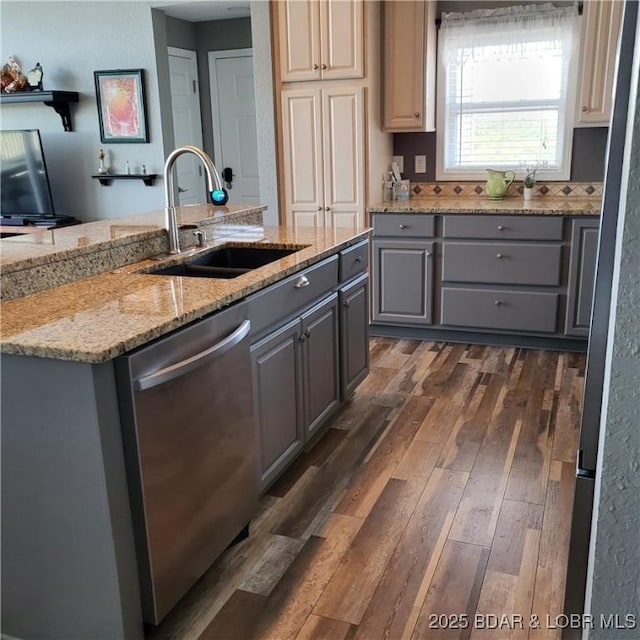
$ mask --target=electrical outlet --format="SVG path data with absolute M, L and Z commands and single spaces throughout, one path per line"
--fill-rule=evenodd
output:
M 415 173 L 426 173 L 426 155 L 415 155 L 415 162 L 414 167 Z
M 404 173 L 404 156 L 400 155 L 396 156 L 393 156 L 392 160 L 397 163 L 399 167 L 400 173 Z

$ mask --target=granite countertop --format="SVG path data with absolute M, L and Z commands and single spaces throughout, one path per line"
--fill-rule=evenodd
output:
M 586 198 L 570 197 L 561 198 L 557 197 L 540 197 L 527 201 L 520 197 L 507 197 L 501 200 L 491 200 L 486 197 L 473 198 L 469 197 L 442 197 L 429 196 L 425 197 L 417 197 L 401 201 L 384 202 L 373 205 L 368 208 L 369 213 L 406 213 L 461 214 L 497 214 L 536 215 L 601 215 L 601 199 L 597 197 Z
M 229 304 L 318 261 L 368 236 L 370 230 L 363 228 L 356 232 L 325 230 L 292 230 L 282 227 L 261 227 L 258 234 L 255 226 L 249 226 L 250 233 L 227 236 L 210 244 L 208 248 L 235 242 L 246 244 L 267 244 L 285 248 L 304 246 L 300 251 L 231 280 L 171 276 L 158 276 L 141 272 L 159 263 L 148 259 L 114 270 L 1 303 L 2 323 L 0 350 L 5 353 L 90 363 L 104 362 Z
M 163 209 L 148 212 L 75 225 L 44 231 L 40 234 L 27 234 L 5 238 L 0 241 L 0 264 L 3 274 L 30 266 L 47 264 L 84 254 L 94 253 L 105 248 L 111 249 L 138 241 L 149 242 L 155 239 L 165 240 L 166 236 L 164 214 Z M 177 208 L 178 223 L 179 227 L 205 227 L 231 218 L 263 212 L 267 206 L 230 205 L 219 207 L 208 205 L 188 205 Z

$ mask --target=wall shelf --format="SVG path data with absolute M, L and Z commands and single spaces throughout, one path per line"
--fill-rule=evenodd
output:
M 109 186 L 112 180 L 124 179 L 127 180 L 135 179 L 142 180 L 146 186 L 152 186 L 157 178 L 157 174 L 92 174 L 91 177 L 98 180 L 102 186 Z
M 60 117 L 65 131 L 73 131 L 70 107 L 70 103 L 77 103 L 79 100 L 79 93 L 68 91 L 25 91 L 14 93 L 4 93 L 0 94 L 0 104 L 11 104 L 41 102 L 55 110 Z

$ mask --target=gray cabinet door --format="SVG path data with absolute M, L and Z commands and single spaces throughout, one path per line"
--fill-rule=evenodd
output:
M 340 401 L 339 374 L 338 294 L 334 293 L 302 316 L 302 353 L 304 405 L 304 421 L 307 441 L 336 407 Z
M 589 333 L 594 285 L 599 235 L 599 219 L 577 219 L 572 222 L 567 308 L 565 331 L 566 335 L 587 337 Z
M 373 322 L 404 325 L 428 325 L 432 323 L 433 267 L 433 242 L 401 240 L 374 240 L 372 244 L 373 260 Z
M 254 394 L 254 403 L 260 436 L 261 468 L 260 489 L 264 490 L 302 449 L 304 438 L 302 415 L 303 411 L 301 387 L 302 371 L 299 348 L 301 336 L 299 318 L 270 334 L 264 339 L 251 347 L 252 371 Z
M 348 397 L 369 372 L 369 346 L 368 342 L 369 332 L 368 309 L 368 275 L 365 274 L 339 290 L 340 315 L 341 367 L 341 390 L 343 399 Z

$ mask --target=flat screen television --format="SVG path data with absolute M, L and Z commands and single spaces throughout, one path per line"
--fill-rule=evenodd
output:
M 48 219 L 55 218 L 55 214 L 46 164 L 39 130 L 0 130 L 0 214 L 3 218 Z

